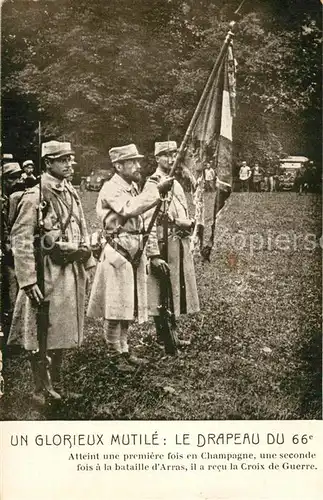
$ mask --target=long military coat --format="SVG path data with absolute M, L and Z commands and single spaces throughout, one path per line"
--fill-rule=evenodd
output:
M 199 311 L 199 302 L 196 283 L 194 264 L 192 254 L 190 250 L 190 236 L 184 237 L 178 236 L 175 228 L 169 229 L 168 242 L 168 262 L 172 287 L 175 316 L 179 316 L 181 312 L 181 294 L 183 290 L 180 285 L 180 269 L 182 265 L 185 287 L 186 313 L 194 313 Z M 170 201 L 168 209 L 169 220 L 173 221 L 177 219 L 188 220 L 188 210 L 186 197 L 182 187 L 179 182 L 175 180 L 169 195 Z M 147 286 L 149 315 L 158 316 L 159 314 L 157 307 L 160 305 L 160 293 L 158 281 L 150 271 L 148 278 Z M 148 178 L 144 187 L 143 193 L 148 193 L 155 190 L 156 182 L 164 179 L 167 175 L 158 167 L 152 178 Z M 162 228 L 157 225 L 153 228 L 151 236 L 153 240 L 159 239 L 162 234 Z M 147 246 L 147 258 L 156 253 L 154 244 Z M 153 209 L 146 213 L 147 224 L 152 215 Z
M 3 312 L 11 312 L 12 314 L 18 291 L 18 286 L 15 274 L 13 256 L 10 247 L 10 233 L 17 210 L 17 205 L 24 193 L 24 191 L 18 191 L 13 193 L 8 197 L 4 195 L 3 200 L 2 214 L 1 241 L 3 251 L 2 260 L 2 269 L 1 267 L 3 282 L 3 295 L 2 306 Z
M 98 217 L 101 219 L 104 231 L 112 236 L 118 226 L 122 226 L 122 231 L 113 239 L 133 257 L 141 245 L 143 235 L 134 233 L 144 233 L 144 224 L 142 214 L 156 203 L 159 195 L 156 187 L 148 193 L 139 195 L 134 184 L 130 185 L 117 174 L 104 184 L 99 194 L 96 209 Z M 106 243 L 99 259 L 91 291 L 87 314 L 91 317 L 101 317 L 106 319 L 125 320 L 134 320 L 134 276 L 132 264 L 110 244 Z M 138 322 L 143 322 L 148 319 L 147 310 L 147 286 L 146 257 L 144 252 L 137 273 L 138 309 Z
M 49 301 L 49 324 L 47 345 L 48 349 L 74 348 L 81 345 L 83 338 L 84 308 L 86 280 L 86 269 L 94 265 L 94 259 L 91 257 L 84 267 L 83 263 L 75 262 L 64 265 L 54 264 L 49 254 L 44 256 L 45 291 L 45 300 Z M 34 249 L 34 238 L 38 230 L 38 208 L 40 200 L 40 186 L 38 185 L 26 191 L 18 205 L 18 213 L 11 232 L 11 238 L 15 262 L 16 275 L 20 289 L 17 298 L 8 343 L 22 345 L 28 350 L 34 350 L 38 348 L 36 315 L 37 309 L 29 299 L 22 288 L 37 282 L 37 273 Z M 50 194 L 50 198 L 55 197 L 55 206 L 49 201 L 44 220 L 44 229 L 45 233 L 59 228 L 59 218 L 66 222 L 72 203 L 73 211 L 66 232 L 67 241 L 78 245 L 81 239 L 87 242 L 88 238 L 84 216 L 78 195 L 72 185 L 65 181 L 60 181 L 46 172 L 41 179 L 41 185 L 42 193 Z

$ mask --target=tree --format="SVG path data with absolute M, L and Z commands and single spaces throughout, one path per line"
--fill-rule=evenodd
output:
M 6 0 L 3 6 L 2 80 L 2 99 L 3 147 L 21 159 L 36 153 L 38 118 L 42 119 L 43 139 L 62 138 L 72 141 L 82 161 L 84 172 L 107 161 L 109 147 L 134 141 L 145 153 L 153 150 L 153 141 L 171 136 L 180 142 L 196 105 L 210 70 L 226 34 L 231 14 L 237 6 L 237 1 L 207 0 L 94 0 L 90 2 L 82 0 Z M 238 111 L 235 129 L 235 154 L 237 159 L 244 157 L 262 159 L 278 156 L 283 152 L 313 155 L 320 150 L 320 40 L 319 17 L 312 1 L 308 10 L 302 9 L 299 0 L 269 1 L 248 2 L 234 42 L 238 64 Z M 292 5 L 296 2 L 299 8 L 295 14 Z

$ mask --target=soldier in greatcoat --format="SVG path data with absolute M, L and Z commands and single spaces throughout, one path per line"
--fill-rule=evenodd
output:
M 144 364 L 142 360 L 129 352 L 128 339 L 128 329 L 130 321 L 137 317 L 139 324 L 148 319 L 147 302 L 147 290 L 146 257 L 144 252 L 141 256 L 139 265 L 134 268 L 134 258 L 141 247 L 145 229 L 142 214 L 157 203 L 159 196 L 159 192 L 170 188 L 173 180 L 156 185 L 149 193 L 139 194 L 137 186 L 140 170 L 139 160 L 143 157 L 138 151 L 134 144 L 124 146 L 112 148 L 109 152 L 110 158 L 115 170 L 114 176 L 104 184 L 99 194 L 96 208 L 97 214 L 103 224 L 103 235 L 105 243 L 98 262 L 90 296 L 87 316 L 104 318 L 103 330 L 106 343 L 110 354 L 110 358 L 120 371 L 133 371 L 135 365 Z M 158 245 L 155 246 L 156 266 L 162 267 L 165 263 L 159 259 Z
M 173 308 L 174 316 L 178 317 L 182 314 L 195 313 L 199 311 L 199 302 L 197 290 L 193 258 L 190 249 L 190 238 L 193 227 L 193 222 L 189 217 L 186 197 L 183 189 L 179 182 L 175 180 L 168 196 L 167 210 L 168 220 L 168 262 L 172 292 Z M 169 173 L 175 160 L 177 152 L 177 145 L 175 141 L 155 142 L 155 156 L 157 164 L 157 168 L 154 174 L 148 178 L 142 193 L 148 193 L 155 188 L 156 182 L 161 182 Z M 154 317 L 158 343 L 162 343 L 164 326 L 160 316 L 160 281 L 157 277 L 159 273 L 154 268 L 154 260 L 152 260 L 147 284 L 149 315 Z M 161 256 L 164 235 L 159 216 L 150 237 L 158 239 Z M 178 346 L 188 345 L 190 341 L 179 339 L 175 333 L 175 340 Z M 151 257 L 151 247 L 147 245 L 147 257 Z M 148 219 L 152 217 L 153 209 L 146 214 Z
M 75 190 L 66 178 L 70 173 L 70 156 L 73 152 L 69 142 L 50 141 L 42 144 L 42 157 L 45 169 L 39 184 L 27 190 L 18 205 L 18 213 L 11 232 L 11 238 L 17 279 L 20 288 L 15 306 L 8 343 L 22 345 L 30 354 L 35 384 L 34 399 L 43 404 L 47 392 L 55 399 L 60 399 L 60 394 L 51 387 L 52 381 L 42 380 L 39 355 L 39 343 L 37 335 L 37 310 L 44 301 L 49 302 L 47 340 L 47 350 L 51 363 L 50 368 L 53 384 L 60 381 L 60 370 L 63 349 L 77 348 L 82 344 L 83 336 L 84 309 L 87 274 L 86 270 L 96 263 L 90 253 L 86 224 L 80 200 Z M 43 234 L 41 240 L 43 251 L 44 290 L 42 293 L 37 274 L 39 264 L 35 257 L 35 239 L 40 236 L 40 216 Z
M 2 323 L 4 334 L 4 341 L 6 342 L 9 332 L 14 305 L 18 291 L 17 280 L 16 282 L 14 267 L 14 261 L 11 248 L 10 234 L 17 209 L 17 205 L 24 192 L 24 186 L 21 180 L 21 175 L 22 171 L 18 162 L 6 162 L 1 169 L 1 185 L 2 189 L 1 198 L 1 252 L 2 256 L 1 261 L 2 285 L 1 301 L 2 313 Z

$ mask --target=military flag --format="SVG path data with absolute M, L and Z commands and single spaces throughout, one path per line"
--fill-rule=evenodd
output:
M 233 33 L 230 29 L 220 53 L 212 71 L 185 137 L 186 146 L 182 156 L 182 162 L 196 178 L 196 187 L 193 200 L 195 205 L 195 218 L 196 222 L 192 240 L 192 249 L 194 253 L 200 252 L 204 259 L 208 259 L 213 245 L 214 237 L 215 218 L 231 191 L 232 185 L 232 124 L 235 113 L 235 63 L 232 40 Z M 216 186 L 214 211 L 210 237 L 206 246 L 203 246 L 204 230 L 204 193 L 205 187 L 204 170 L 208 166 L 214 169 L 216 176 Z
M 236 21 L 232 21 L 229 26 L 229 30 L 219 53 L 186 132 L 169 175 L 173 176 L 178 166 L 189 172 L 189 176 L 195 189 L 194 201 L 195 205 L 195 227 L 192 240 L 192 252 L 198 250 L 204 260 L 209 260 L 214 241 L 215 223 L 217 214 L 230 194 L 232 185 L 232 120 L 235 113 L 235 60 L 233 55 L 232 40 Z M 216 190 L 213 219 L 211 227 L 211 235 L 206 245 L 203 246 L 204 220 L 204 168 L 208 163 L 214 168 L 216 175 Z M 137 257 L 141 257 L 160 209 L 162 201 L 156 207 L 143 239 L 143 245 Z M 242 0 L 240 5 L 233 15 L 234 19 L 239 19 L 239 12 L 246 0 Z

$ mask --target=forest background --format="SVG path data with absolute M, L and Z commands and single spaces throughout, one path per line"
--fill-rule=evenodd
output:
M 12 152 L 18 161 L 31 158 L 37 161 L 38 135 L 38 121 L 42 123 L 42 140 L 62 139 L 71 141 L 76 151 L 80 175 L 86 175 L 91 170 L 108 166 L 108 150 L 113 146 L 134 142 L 147 157 L 146 167 L 148 171 L 155 141 L 170 138 L 181 141 L 210 71 L 226 35 L 233 11 L 239 6 L 237 0 L 58 0 L 3 0 L 2 6 L 2 152 Z M 236 166 L 244 158 L 250 163 L 258 161 L 265 165 L 285 155 L 303 154 L 321 166 L 321 4 L 319 0 L 246 0 L 234 41 L 237 64 L 237 115 L 234 126 L 234 159 Z

